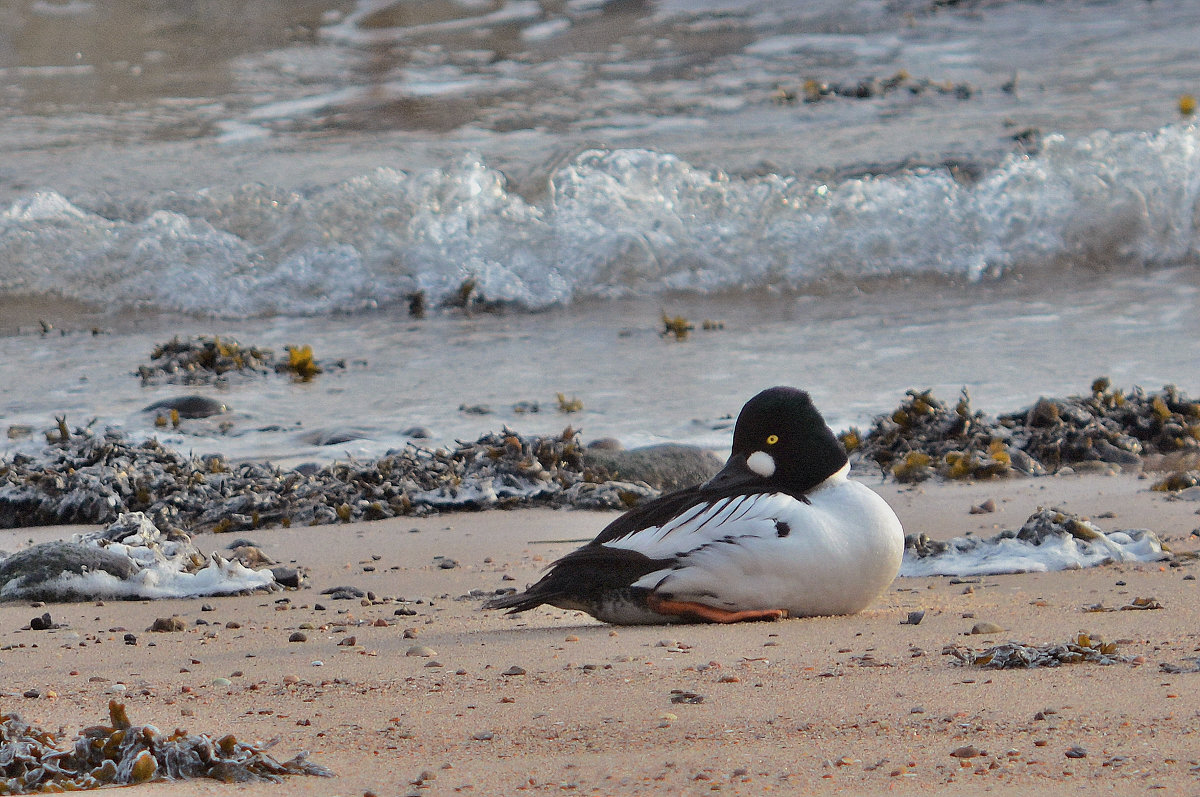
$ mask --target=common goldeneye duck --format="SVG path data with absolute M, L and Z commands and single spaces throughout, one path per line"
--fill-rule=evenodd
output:
M 608 623 L 732 622 L 853 613 L 862 610 L 890 584 L 898 572 L 904 547 L 901 523 L 886 502 L 869 488 L 848 479 L 848 457 L 806 393 L 791 387 L 773 387 L 758 394 L 745 404 L 735 425 L 731 455 L 720 472 L 703 484 L 673 492 L 629 511 L 608 525 L 594 540 L 553 563 L 544 577 L 524 592 L 490 600 L 484 607 L 521 612 L 543 604 L 585 612 Z

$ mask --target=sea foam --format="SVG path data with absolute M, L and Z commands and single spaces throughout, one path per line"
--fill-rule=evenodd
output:
M 1154 133 L 1096 133 L 1080 139 L 1048 134 L 1036 156 L 1015 155 L 973 182 L 961 182 L 944 169 L 926 168 L 828 183 L 784 174 L 744 177 L 696 167 L 670 154 L 634 149 L 584 151 L 549 175 L 545 197 L 533 203 L 511 189 L 503 173 L 471 155 L 438 170 L 409 174 L 384 167 L 343 182 L 302 192 L 261 185 L 154 195 L 129 201 L 116 197 L 67 198 L 49 189 L 30 194 L 0 212 L 0 282 L 6 295 L 49 294 L 116 307 L 136 307 L 240 317 L 250 315 L 323 315 L 397 304 L 418 290 L 435 304 L 472 286 L 479 298 L 534 310 L 580 299 L 772 289 L 801 290 L 817 281 L 938 275 L 961 280 L 1001 279 L 1015 272 L 1082 264 L 1091 268 L 1188 263 L 1200 253 L 1196 223 L 1200 193 L 1200 134 L 1192 125 L 1166 127 Z

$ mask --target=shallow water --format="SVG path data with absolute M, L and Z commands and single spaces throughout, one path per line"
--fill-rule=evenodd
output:
M 917 386 L 951 401 L 965 385 L 981 410 L 1014 411 L 1042 395 L 1081 392 L 1102 373 L 1119 386 L 1176 384 L 1195 395 L 1200 194 L 1200 133 L 1180 112 L 1179 96 L 1196 89 L 1200 6 L 1181 0 L 1040 3 L 816 2 L 395 2 L 227 3 L 147 9 L 136 3 L 31 0 L 0 9 L 0 426 L 33 427 L 33 435 L 0 440 L 0 452 L 36 446 L 55 415 L 157 435 L 183 448 L 289 461 L 375 455 L 409 441 L 403 431 L 426 426 L 435 445 L 508 425 L 525 433 L 557 431 L 567 424 L 632 445 L 669 439 L 727 447 L 728 417 L 758 388 L 785 382 L 810 389 L 833 426 L 865 425 Z M 312 344 L 319 359 L 348 363 L 302 385 L 274 375 L 215 388 L 142 387 L 133 373 L 159 342 L 197 334 L 233 335 L 246 345 Z M 189 391 L 219 395 L 233 414 L 159 430 L 141 407 Z M 724 324 L 679 342 L 658 335 L 662 312 Z M 437 309 L 466 286 L 506 307 L 501 315 Z M 422 322 L 406 317 L 409 294 L 424 291 L 433 312 Z M 807 79 L 843 89 L 805 103 Z M 583 400 L 581 413 L 559 413 L 555 393 Z M 311 443 L 326 431 L 351 440 L 327 447 Z M 42 317 L 60 329 L 39 335 Z
M 374 456 L 411 441 L 403 432 L 422 426 L 432 435 L 425 445 L 445 444 L 508 426 L 525 434 L 558 432 L 568 424 L 583 431 L 585 440 L 612 436 L 629 446 L 672 440 L 727 449 L 731 420 L 743 401 L 759 389 L 781 383 L 806 387 L 833 427 L 866 426 L 874 415 L 894 409 L 908 387 L 929 388 L 950 402 L 966 386 L 977 409 L 998 413 L 1021 409 L 1042 396 L 1086 392 L 1096 376 L 1108 375 L 1116 386 L 1155 389 L 1170 381 L 1194 395 L 1200 392 L 1193 342 L 1200 334 L 1200 287 L 1192 270 L 1180 269 L 1095 281 L 1088 272 L 1071 272 L 1069 285 L 1014 281 L 1003 285 L 894 284 L 801 297 L 753 296 L 593 302 L 536 314 L 437 316 L 419 322 L 394 312 L 322 319 L 276 318 L 220 323 L 158 317 L 112 333 L 25 334 L 0 338 L 0 380 L 20 389 L 6 391 L 0 403 L 4 423 L 50 428 L 53 415 L 66 414 L 74 425 L 96 417 L 138 436 L 154 435 L 184 450 L 287 460 Z M 154 347 L 175 335 L 218 334 L 283 353 L 285 344 L 311 344 L 320 362 L 346 361 L 304 384 L 276 374 L 232 380 L 226 389 L 142 385 L 135 373 Z M 144 407 L 159 399 L 193 393 L 217 396 L 233 409 L 229 416 L 183 422 L 180 431 L 156 428 Z M 696 327 L 683 342 L 661 335 L 661 312 L 686 316 Z M 563 414 L 555 398 L 560 393 L 583 401 L 583 411 Z M 324 447 L 311 441 L 323 432 L 356 438 Z M 483 405 L 491 413 L 477 416 L 459 408 Z M 22 448 L 39 443 L 26 437 L 8 443 Z M 703 320 L 720 321 L 722 329 L 703 330 Z

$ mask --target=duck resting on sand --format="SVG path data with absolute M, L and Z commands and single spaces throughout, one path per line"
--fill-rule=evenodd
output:
M 869 488 L 848 478 L 848 456 L 806 393 L 791 387 L 772 387 L 751 398 L 743 407 L 735 425 L 731 455 L 720 472 L 703 484 L 666 494 L 615 519 L 592 541 L 554 562 L 544 577 L 524 592 L 492 599 L 483 608 L 522 612 L 544 604 L 585 612 L 609 624 L 638 624 L 770 620 L 793 616 L 843 615 L 860 611 L 886 589 L 898 572 L 903 552 L 903 533 L 899 520 L 886 502 Z

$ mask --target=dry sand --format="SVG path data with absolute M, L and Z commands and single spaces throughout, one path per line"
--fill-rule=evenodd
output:
M 576 511 L 520 510 L 251 533 L 270 556 L 309 569 L 309 590 L 226 598 L 0 607 L 0 707 L 67 736 L 106 718 L 109 698 L 122 694 L 133 722 L 278 743 L 270 752 L 282 761 L 301 749 L 337 773 L 335 780 L 294 776 L 284 785 L 228 785 L 206 780 L 136 786 L 141 794 L 647 794 L 773 793 L 926 794 L 1200 793 L 1200 673 L 1168 674 L 1159 664 L 1189 665 L 1200 649 L 1196 566 L 1115 565 L 1074 572 L 986 577 L 965 585 L 946 578 L 900 579 L 862 615 L 725 626 L 610 627 L 577 613 L 544 608 L 515 617 L 482 611 L 470 591 L 525 585 L 551 560 L 597 532 L 613 515 Z M 907 530 L 942 538 L 1018 527 L 1039 505 L 1056 505 L 1093 518 L 1104 529 L 1153 527 L 1178 550 L 1196 550 L 1197 502 L 1171 501 L 1134 476 L 1092 475 L 902 488 L 867 480 L 894 505 Z M 979 649 L 1011 639 L 1032 644 L 1064 642 L 1082 630 L 1104 636 L 1140 662 L 997 672 L 954 665 L 941 649 L 955 643 Z M 0 550 L 65 535 L 70 528 L 0 531 Z M 378 603 L 330 599 L 319 591 L 342 584 L 374 592 Z M 1088 605 L 1122 606 L 1137 597 L 1154 597 L 1162 610 L 1085 613 Z M 146 630 L 157 616 L 183 617 L 187 631 L 157 634 Z M 29 619 L 47 610 L 64 628 L 28 631 Z M 1008 629 L 991 635 L 966 635 L 977 621 Z M 970 515 L 968 509 L 991 497 L 999 507 L 993 514 Z M 226 546 L 229 535 L 197 538 L 204 551 Z M 914 609 L 927 612 L 919 625 L 900 624 Z M 950 753 L 969 745 L 980 754 L 960 759 Z M 433 650 L 433 656 L 408 655 L 416 645 Z M 308 641 L 288 642 L 300 630 Z

